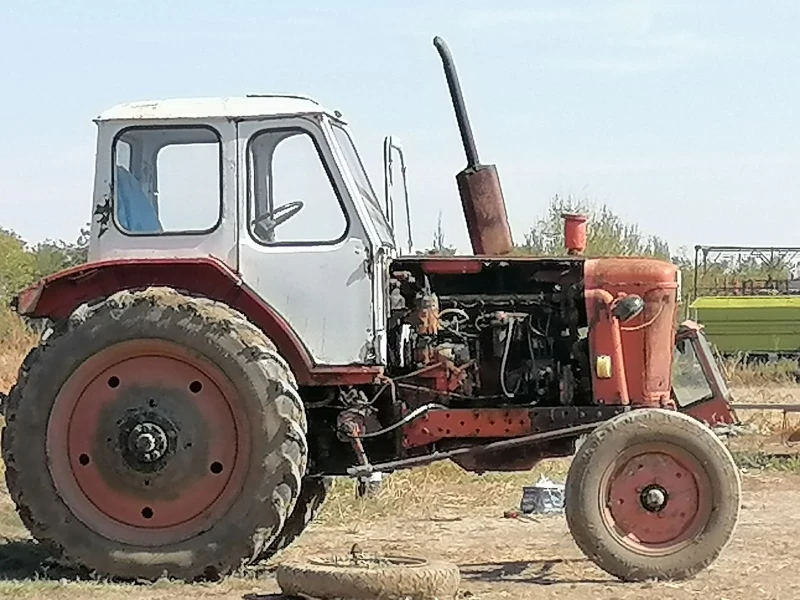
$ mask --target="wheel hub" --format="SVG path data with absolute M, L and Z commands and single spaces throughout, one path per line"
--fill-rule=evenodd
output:
M 665 508 L 668 500 L 668 496 L 665 489 L 658 485 L 651 485 L 644 489 L 641 494 L 640 501 L 643 507 L 649 512 L 655 513 L 659 512 Z
M 128 440 L 127 447 L 138 462 L 151 463 L 163 457 L 167 449 L 167 435 L 163 429 L 157 424 L 150 422 L 144 422 L 136 425 L 128 436 Z
M 175 459 L 179 441 L 178 427 L 174 421 L 185 416 L 180 412 L 170 415 L 162 409 L 162 405 L 169 405 L 169 400 L 160 402 L 150 398 L 145 405 L 129 410 L 123 418 L 118 420 L 118 431 L 111 438 L 117 440 L 116 447 L 112 444 L 110 449 L 118 453 L 126 468 L 138 473 L 155 473 L 167 467 L 171 460 Z

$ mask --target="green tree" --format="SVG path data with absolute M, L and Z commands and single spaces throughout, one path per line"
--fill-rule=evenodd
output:
M 81 231 L 75 243 L 69 243 L 62 240 L 46 240 L 36 245 L 32 250 L 36 260 L 36 273 L 38 277 L 43 277 L 61 270 L 81 264 L 87 261 L 88 257 L 89 231 L 88 223 Z
M 669 247 L 666 241 L 656 236 L 643 234 L 635 224 L 627 223 L 606 205 L 598 207 L 587 200 L 580 200 L 571 195 L 564 198 L 557 195 L 552 199 L 544 216 L 525 234 L 523 243 L 516 246 L 515 253 L 545 256 L 559 256 L 565 254 L 564 241 L 564 224 L 562 213 L 579 213 L 588 216 L 587 231 L 587 247 L 585 252 L 586 256 L 650 256 L 669 260 L 670 256 Z
M 32 283 L 37 278 L 37 269 L 36 258 L 26 247 L 25 243 L 19 235 L 12 231 L 0 227 L 0 302 L 5 304 L 14 294 Z

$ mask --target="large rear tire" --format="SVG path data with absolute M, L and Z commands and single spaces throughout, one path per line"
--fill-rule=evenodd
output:
M 613 418 L 591 433 L 577 451 L 569 471 L 565 488 L 565 511 L 568 524 L 575 541 L 587 557 L 608 573 L 627 581 L 688 579 L 709 566 L 723 551 L 733 536 L 740 512 L 741 482 L 739 471 L 728 449 L 707 426 L 684 414 L 663 409 L 637 409 Z
M 278 536 L 260 556 L 260 560 L 267 560 L 293 543 L 315 519 L 322 507 L 332 484 L 332 477 L 305 477 L 302 482 L 301 490 L 293 511 L 287 519 L 284 527 Z
M 277 538 L 295 505 L 307 460 L 306 419 L 292 372 L 263 332 L 230 307 L 210 300 L 188 297 L 166 287 L 120 292 L 104 300 L 82 306 L 48 333 L 24 361 L 18 381 L 8 397 L 2 443 L 7 485 L 21 518 L 36 539 L 58 551 L 67 559 L 104 576 L 153 580 L 163 575 L 186 580 L 219 577 L 253 561 Z

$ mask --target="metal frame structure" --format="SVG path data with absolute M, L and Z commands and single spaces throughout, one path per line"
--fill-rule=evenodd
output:
M 692 292 L 689 302 L 704 294 L 699 294 L 700 273 L 706 274 L 710 263 L 716 262 L 723 254 L 734 254 L 739 255 L 745 260 L 757 260 L 768 269 L 775 269 L 800 263 L 800 247 L 739 246 L 713 245 L 696 245 L 695 250 L 693 282 Z M 713 287 L 714 295 L 752 295 L 768 289 L 771 293 L 790 294 L 789 280 L 767 280 L 755 280 L 739 281 L 729 288 L 726 281 L 719 287 Z

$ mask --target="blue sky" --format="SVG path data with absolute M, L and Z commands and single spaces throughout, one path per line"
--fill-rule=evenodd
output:
M 107 107 L 122 102 L 166 97 L 235 95 L 258 92 L 294 92 L 309 94 L 348 117 L 376 188 L 381 189 L 381 141 L 387 132 L 400 136 L 406 149 L 416 245 L 428 243 L 441 210 L 449 240 L 466 252 L 469 248 L 454 179 L 465 162 L 432 36 L 443 35 L 454 52 L 483 161 L 498 165 L 515 239 L 520 240 L 554 194 L 574 194 L 605 203 L 646 232 L 664 236 L 673 248 L 700 243 L 800 245 L 800 221 L 792 216 L 800 195 L 800 43 L 797 33 L 800 3 L 784 0 L 767 2 L 654 0 L 598 1 L 424 1 L 308 0 L 304 2 L 175 0 L 130 2 L 6 0 L 0 6 L 0 112 L 5 119 L 0 155 L 0 223 L 34 242 L 46 238 L 74 238 L 90 212 L 95 127 L 91 119 Z

